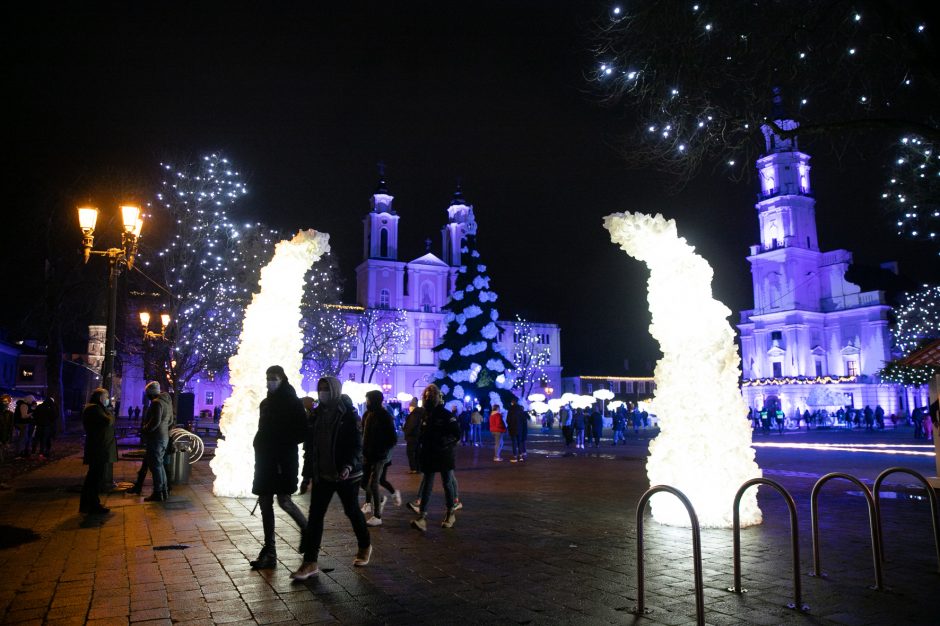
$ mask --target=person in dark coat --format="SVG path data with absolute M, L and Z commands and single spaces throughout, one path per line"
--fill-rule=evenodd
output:
M 418 473 L 419 469 L 417 455 L 418 442 L 420 434 L 420 425 L 424 415 L 424 409 L 417 406 L 417 398 L 412 398 L 409 412 L 403 427 L 403 432 L 406 442 L 406 451 L 409 463 L 410 474 Z
M 420 468 L 423 475 L 418 498 L 420 504 L 409 503 L 409 507 L 417 513 L 417 518 L 411 521 L 411 526 L 423 532 L 427 531 L 427 508 L 433 486 L 433 474 L 440 473 L 445 493 L 446 512 L 442 527 L 449 528 L 453 527 L 456 521 L 456 486 L 454 476 L 456 449 L 460 436 L 460 430 L 456 416 L 443 405 L 440 389 L 432 383 L 426 387 L 422 394 L 422 402 L 425 410 L 421 428 L 418 455 Z
M 45 459 L 49 457 L 51 453 L 51 447 L 54 436 L 59 414 L 55 401 L 52 397 L 47 397 L 36 409 L 34 412 L 35 436 L 32 444 L 34 453 L 38 445 L 40 458 Z
M 591 414 L 590 418 L 591 422 L 591 433 L 595 448 L 599 447 L 600 440 L 602 436 L 604 421 L 602 413 L 595 409 Z
M 585 425 L 586 421 L 583 409 L 579 408 L 575 410 L 572 419 L 572 428 L 575 436 L 576 448 L 585 449 Z
M 312 478 L 308 521 L 302 542 L 303 564 L 290 576 L 295 580 L 305 580 L 320 573 L 317 562 L 321 545 L 325 515 L 334 494 L 338 495 L 346 515 L 350 521 L 357 539 L 358 549 L 353 566 L 365 566 L 370 562 L 372 550 L 369 532 L 364 516 L 358 505 L 358 493 L 363 474 L 362 437 L 361 422 L 350 398 L 342 393 L 340 380 L 328 375 L 318 380 L 317 389 L 319 403 L 314 410 L 306 436 L 306 451 L 304 455 L 303 476 Z
M 509 434 L 511 441 L 513 457 L 509 461 L 513 463 L 523 461 L 523 444 L 525 433 L 527 429 L 527 417 L 524 410 L 518 403 L 518 401 L 514 396 L 510 401 L 510 405 L 507 410 L 506 421 Z
M 109 392 L 102 388 L 97 388 L 92 393 L 88 403 L 82 412 L 82 422 L 85 434 L 85 441 L 83 461 L 88 467 L 81 493 L 79 509 L 80 513 L 90 515 L 106 514 L 111 510 L 101 504 L 98 494 L 98 486 L 102 480 L 106 464 L 117 462 L 117 450 L 114 429 L 114 416 L 109 407 L 110 401 Z
M 168 393 L 161 392 L 159 381 L 150 381 L 145 388 L 145 395 L 149 402 L 141 429 L 141 441 L 145 446 L 145 456 L 139 469 L 135 483 L 126 493 L 138 495 L 142 493 L 143 485 L 148 469 L 151 473 L 153 484 L 153 493 L 144 500 L 151 502 L 166 501 L 169 488 L 167 478 L 165 460 L 169 439 L 169 428 L 173 421 L 172 402 Z
M 308 523 L 302 512 L 292 500 L 291 495 L 298 489 L 299 461 L 299 445 L 304 441 L 307 425 L 304 408 L 293 387 L 288 383 L 286 374 L 281 366 L 273 365 L 266 370 L 267 397 L 260 403 L 258 429 L 253 442 L 255 457 L 252 493 L 257 495 L 263 524 L 264 544 L 258 557 L 250 563 L 253 569 L 271 569 L 276 567 L 275 522 L 273 505 L 275 496 L 280 507 L 291 516 L 303 533 Z
M 391 456 L 397 441 L 394 420 L 383 405 L 384 396 L 381 391 L 373 390 L 366 393 L 366 411 L 363 417 L 363 440 L 364 478 L 366 494 L 366 501 L 363 507 L 363 513 L 372 512 L 372 517 L 365 522 L 370 526 L 378 526 L 382 524 L 382 514 L 385 498 L 380 499 L 379 486 L 383 487 L 392 495 L 394 504 L 399 507 L 401 503 L 401 495 L 387 479 L 387 470 L 391 463 Z

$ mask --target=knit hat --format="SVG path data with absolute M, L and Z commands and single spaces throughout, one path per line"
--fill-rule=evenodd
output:
M 154 397 L 160 394 L 161 390 L 159 382 L 155 381 L 151 381 L 146 385 L 145 390 L 145 395 Z

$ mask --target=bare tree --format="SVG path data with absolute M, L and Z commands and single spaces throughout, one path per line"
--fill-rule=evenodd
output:
M 361 369 L 360 381 L 365 382 L 372 382 L 376 372 L 388 373 L 393 365 L 397 363 L 401 353 L 411 338 L 406 312 L 398 309 L 368 309 L 359 316 L 357 334 L 357 342 L 360 349 Z
M 513 386 L 521 391 L 521 398 L 528 398 L 534 387 L 547 381 L 547 376 L 543 367 L 548 364 L 550 359 L 550 351 L 548 347 L 543 347 L 539 337 L 528 321 L 517 315 L 513 331 L 514 350 L 513 355 Z

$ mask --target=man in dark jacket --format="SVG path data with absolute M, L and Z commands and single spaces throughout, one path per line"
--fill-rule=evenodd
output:
M 364 478 L 366 493 L 366 502 L 363 506 L 363 513 L 372 512 L 372 517 L 365 522 L 370 526 L 378 526 L 382 524 L 382 514 L 385 498 L 380 498 L 379 489 L 380 485 L 392 494 L 393 502 L 399 507 L 401 503 L 401 495 L 387 479 L 387 470 L 391 462 L 391 455 L 398 440 L 393 419 L 383 405 L 384 396 L 381 391 L 373 390 L 366 393 L 366 411 L 363 417 L 363 440 Z
M 300 568 L 290 576 L 295 580 L 305 580 L 319 573 L 317 562 L 322 539 L 324 518 L 333 495 L 337 493 L 357 538 L 358 550 L 352 565 L 364 566 L 369 563 L 372 551 L 370 536 L 363 514 L 358 505 L 358 493 L 363 473 L 362 464 L 362 436 L 360 419 L 349 397 L 342 394 L 340 381 L 333 376 L 320 378 L 317 385 L 319 403 L 313 412 L 312 420 L 307 430 L 306 449 L 304 456 L 303 476 L 312 478 L 308 521 L 302 544 L 304 560 Z
M 299 460 L 299 447 L 305 436 L 307 423 L 304 408 L 294 389 L 287 380 L 286 374 L 281 366 L 273 365 L 266 370 L 267 397 L 260 403 L 258 428 L 253 443 L 255 458 L 252 492 L 257 496 L 263 524 L 264 544 L 258 557 L 249 563 L 253 569 L 271 569 L 276 567 L 275 524 L 273 504 L 276 496 L 279 506 L 292 517 L 303 533 L 307 525 L 306 518 L 290 497 L 298 488 Z
M 51 445 L 54 436 L 59 414 L 55 401 L 52 397 L 48 397 L 34 410 L 35 436 L 33 442 L 33 453 L 38 445 L 41 460 L 49 457 L 51 453 Z
M 160 385 L 157 381 L 150 381 L 145 388 L 145 394 L 149 401 L 141 431 L 141 439 L 145 446 L 145 457 L 134 486 L 126 492 L 139 495 L 142 491 L 143 483 L 149 468 L 153 482 L 153 493 L 144 500 L 150 502 L 167 500 L 168 487 L 164 461 L 169 440 L 169 427 L 173 420 L 172 403 L 168 393 L 161 392 Z
M 420 425 L 424 416 L 424 409 L 418 406 L 417 398 L 412 398 L 409 405 L 410 409 L 403 428 L 403 432 L 406 442 L 406 451 L 409 463 L 410 474 L 418 473 L 419 469 L 417 455 L 418 442 L 420 434 Z
M 114 430 L 114 416 L 109 407 L 110 401 L 108 391 L 99 387 L 92 392 L 89 402 L 85 407 L 82 414 L 82 421 L 85 434 L 85 441 L 83 461 L 88 467 L 81 493 L 79 511 L 84 514 L 95 515 L 106 514 L 110 510 L 101 504 L 98 495 L 98 488 L 106 465 L 117 461 L 116 444 Z
M 602 435 L 604 423 L 604 419 L 602 413 L 595 408 L 591 414 L 590 418 L 591 422 L 591 432 L 595 448 L 599 447 L 599 445 Z
M 523 452 L 524 452 L 523 443 L 527 428 L 527 417 L 525 412 L 518 402 L 517 398 L 513 397 L 510 402 L 506 417 L 507 426 L 511 441 L 513 458 L 509 461 L 513 463 L 524 461 Z
M 453 527 L 456 521 L 455 509 L 456 487 L 454 475 L 456 445 L 459 441 L 460 431 L 456 416 L 443 406 L 440 391 L 436 385 L 431 384 L 426 387 L 422 395 L 424 413 L 418 451 L 419 466 L 423 475 L 418 499 L 420 503 L 417 507 L 417 518 L 411 522 L 411 526 L 423 532 L 427 531 L 427 508 L 433 485 L 434 473 L 440 473 L 445 493 L 446 512 L 442 527 L 447 528 Z M 409 503 L 409 508 L 415 509 L 414 503 Z

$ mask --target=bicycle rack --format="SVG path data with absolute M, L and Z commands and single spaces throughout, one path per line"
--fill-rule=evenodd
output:
M 933 488 L 922 474 L 910 469 L 901 467 L 891 467 L 880 473 L 874 482 L 873 493 L 875 508 L 877 514 L 878 534 L 880 543 L 879 551 L 882 561 L 884 560 L 884 544 L 879 496 L 881 485 L 887 476 L 894 473 L 904 473 L 916 478 L 925 488 L 931 508 L 931 518 L 938 564 L 938 571 L 940 571 L 940 529 L 937 512 L 938 507 L 937 498 Z
M 861 489 L 868 503 L 874 567 L 875 571 L 875 584 L 872 588 L 876 590 L 884 590 L 883 577 L 880 553 L 880 543 L 878 514 L 872 493 L 859 479 L 846 473 L 834 472 L 822 476 L 813 487 L 811 495 L 811 508 L 812 536 L 814 563 L 814 570 L 810 576 L 826 577 L 821 573 L 819 543 L 818 522 L 818 507 L 817 503 L 819 491 L 826 482 L 836 478 L 842 478 L 852 482 Z
M 637 569 L 638 601 L 632 612 L 639 616 L 651 613 L 645 606 L 643 532 L 643 516 L 647 503 L 652 496 L 660 492 L 667 492 L 676 496 L 687 509 L 692 527 L 695 594 L 697 618 L 697 626 L 704 626 L 704 601 L 700 530 L 697 516 L 690 501 L 682 492 L 675 488 L 667 485 L 658 485 L 651 488 L 644 493 L 639 502 L 637 508 Z
M 798 532 L 798 521 L 796 507 L 794 500 L 784 487 L 775 481 L 760 477 L 745 481 L 736 493 L 733 505 L 733 553 L 734 585 L 727 590 L 739 594 L 746 593 L 747 590 L 742 588 L 741 577 L 740 548 L 740 515 L 739 508 L 741 499 L 748 488 L 757 485 L 767 485 L 774 488 L 784 497 L 790 514 L 791 548 L 793 567 L 793 579 L 794 599 L 792 603 L 787 604 L 788 608 L 800 610 L 806 612 L 811 608 L 802 602 L 801 592 L 799 547 Z

